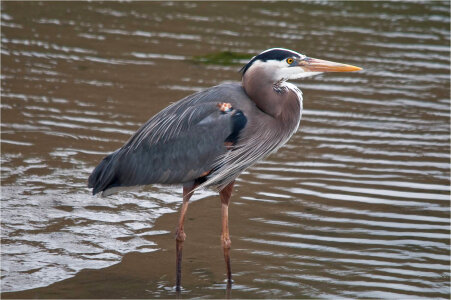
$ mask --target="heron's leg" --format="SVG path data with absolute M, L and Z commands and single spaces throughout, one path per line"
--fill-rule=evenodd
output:
M 182 256 L 183 244 L 186 238 L 186 235 L 184 231 L 184 226 L 185 216 L 188 208 L 189 200 L 192 196 L 195 185 L 187 187 L 185 185 L 183 188 L 183 204 L 182 206 L 176 233 L 176 290 L 180 292 L 181 274 L 181 266 Z
M 230 260 L 230 254 L 231 242 L 229 233 L 228 218 L 228 207 L 232 192 L 233 191 L 234 181 L 229 183 L 225 188 L 220 191 L 222 219 L 222 227 L 221 240 L 223 248 L 224 254 L 225 263 L 226 263 L 227 272 L 228 286 L 232 283 L 231 273 Z

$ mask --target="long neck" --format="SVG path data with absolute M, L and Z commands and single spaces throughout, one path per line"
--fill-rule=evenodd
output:
M 249 70 L 243 77 L 242 82 L 245 91 L 251 100 L 255 102 L 257 106 L 264 112 L 279 120 L 288 121 L 293 118 L 297 119 L 298 123 L 301 107 L 300 101 L 297 94 L 293 91 L 279 84 L 273 79 L 265 75 L 264 71 L 257 68 Z

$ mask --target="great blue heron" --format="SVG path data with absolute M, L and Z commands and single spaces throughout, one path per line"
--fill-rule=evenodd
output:
M 297 131 L 302 113 L 302 91 L 286 80 L 306 77 L 325 72 L 337 72 L 358 71 L 362 68 L 311 58 L 291 50 L 279 48 L 271 48 L 254 57 L 242 68 L 242 82 L 222 84 L 188 96 L 169 106 L 148 120 L 128 141 L 124 146 L 104 158 L 89 177 L 89 187 L 93 189 L 93 194 L 107 195 L 121 188 L 157 183 L 162 184 L 183 184 L 183 203 L 176 233 L 176 290 L 180 291 L 182 250 L 186 235 L 184 231 L 184 222 L 190 197 L 197 188 L 211 187 L 218 190 L 222 205 L 222 229 L 221 238 L 226 266 L 228 284 L 232 282 L 230 263 L 230 252 L 231 244 L 228 225 L 228 207 L 235 179 L 247 168 L 284 145 L 293 134 Z

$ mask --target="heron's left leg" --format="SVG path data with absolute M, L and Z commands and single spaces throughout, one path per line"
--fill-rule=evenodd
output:
M 230 254 L 231 242 L 229 233 L 228 218 L 228 207 L 232 192 L 233 191 L 234 181 L 230 183 L 224 188 L 220 191 L 222 219 L 222 229 L 221 240 L 223 248 L 225 261 L 227 270 L 227 274 L 228 284 L 232 283 L 231 271 L 230 262 Z
M 186 238 L 186 235 L 184 231 L 184 225 L 185 217 L 188 207 L 189 201 L 192 195 L 196 185 L 186 187 L 185 185 L 183 188 L 183 202 L 180 215 L 177 229 L 176 234 L 176 290 L 180 292 L 181 274 L 181 267 L 182 255 L 183 245 Z

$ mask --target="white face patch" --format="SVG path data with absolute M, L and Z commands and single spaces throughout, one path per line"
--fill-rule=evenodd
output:
M 298 79 L 312 76 L 317 75 L 322 73 L 320 72 L 312 72 L 306 71 L 301 67 L 289 67 L 281 69 L 278 73 L 280 77 L 286 79 L 284 80 L 294 79 Z
M 301 67 L 295 66 L 291 66 L 285 60 L 281 61 L 277 60 L 270 60 L 264 61 L 256 60 L 249 69 L 258 68 L 262 69 L 264 73 L 269 75 L 271 79 L 275 82 L 280 81 L 284 81 L 292 79 L 298 79 L 312 76 L 322 73 L 320 72 L 310 72 L 306 71 Z M 299 54 L 303 60 L 306 56 Z

